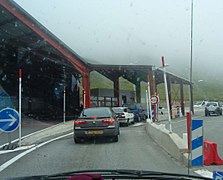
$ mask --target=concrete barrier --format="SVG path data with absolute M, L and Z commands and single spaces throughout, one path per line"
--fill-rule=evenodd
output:
M 187 160 L 185 159 L 187 151 L 187 144 L 185 144 L 183 140 L 175 133 L 170 133 L 170 131 L 165 128 L 165 125 L 161 124 L 162 125 L 158 125 L 154 123 L 153 123 L 149 120 L 147 120 L 146 125 L 146 131 L 149 136 L 158 144 L 169 154 L 174 158 L 179 161 L 183 163 L 187 166 L 188 164 Z

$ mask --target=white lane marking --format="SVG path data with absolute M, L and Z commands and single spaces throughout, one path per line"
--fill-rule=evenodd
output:
M 25 151 L 18 155 L 14 157 L 0 166 L 0 172 L 2 171 L 15 162 L 24 156 L 33 151 L 49 143 L 62 138 L 73 134 L 73 131 L 72 133 L 66 134 L 50 140 L 42 143 L 26 151 Z
M 22 137 L 20 138 L 22 139 L 26 138 L 33 135 L 41 132 L 47 130 L 51 128 L 53 128 L 63 123 L 64 122 L 60 123 L 59 123 L 55 125 L 51 126 L 41 130 L 37 131 L 34 132 L 29 134 Z M 9 144 L 10 143 L 6 143 L 2 145 L 0 145 L 0 149 L 5 146 Z M 19 141 L 19 137 L 18 139 L 16 139 L 12 141 L 11 142 L 11 143 L 15 143 L 15 142 Z
M 4 150 L 0 151 L 0 155 L 3 154 L 14 152 L 24 150 L 29 149 L 35 146 L 36 145 L 31 145 L 29 146 L 25 146 L 19 147 L 13 150 Z
M 193 171 L 196 173 L 204 177 L 211 178 L 213 178 L 213 173 L 205 169 L 199 169 L 201 170 Z

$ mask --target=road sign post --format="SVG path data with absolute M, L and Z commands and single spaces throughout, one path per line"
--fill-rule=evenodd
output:
M 66 86 L 64 86 L 64 89 L 63 96 L 64 94 L 63 101 L 64 99 L 63 104 L 63 121 L 65 125 L 66 117 Z
M 166 73 L 166 68 L 165 70 L 166 66 L 164 60 L 164 56 L 162 56 L 162 63 L 164 74 L 164 81 L 165 87 L 166 97 L 166 101 L 168 112 L 169 126 L 169 130 L 171 134 L 172 132 L 172 125 L 170 113 L 169 97 L 168 92 L 167 82 Z
M 150 84 L 148 81 L 147 86 L 148 95 L 149 103 L 150 117 L 153 123 L 152 113 L 151 102 L 151 97 L 150 88 Z
M 22 69 L 19 69 L 19 147 L 21 147 L 21 133 L 22 135 L 21 130 L 21 115 L 22 117 L 21 112 L 22 114 L 21 109 L 22 104 L 21 101 L 22 96 L 21 98 L 22 84 Z

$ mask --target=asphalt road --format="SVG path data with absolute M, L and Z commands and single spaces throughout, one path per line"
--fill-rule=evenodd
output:
M 37 131 L 51 126 L 59 122 L 54 121 L 46 122 L 45 120 L 45 122 L 32 119 L 26 118 L 27 119 L 22 119 L 22 136 L 24 136 L 26 135 Z M 9 133 L 1 132 L 0 130 L 0 145 L 7 143 L 11 140 L 9 139 L 13 140 L 19 138 L 19 132 L 18 128 L 13 132 Z
M 0 172 L 0 177 L 10 177 L 46 174 L 51 174 L 70 171 L 92 169 L 131 169 L 160 171 L 182 173 L 187 173 L 187 168 L 173 159 L 154 142 L 146 133 L 144 125 L 137 127 L 122 127 L 119 142 L 115 143 L 100 139 L 88 141 L 82 144 L 74 144 L 72 136 L 55 141 L 44 146 L 28 154 L 14 163 L 6 169 Z

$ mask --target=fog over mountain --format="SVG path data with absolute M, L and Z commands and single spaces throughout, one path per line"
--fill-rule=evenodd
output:
M 191 26 L 191 0 L 62 0 L 14 0 L 23 8 L 83 58 L 100 63 L 107 64 L 153 64 L 157 66 L 161 66 L 161 56 L 164 55 L 168 65 L 168 70 L 176 74 L 180 74 L 181 76 L 188 77 L 190 60 Z M 193 76 L 197 79 L 202 79 L 206 77 L 208 71 L 208 76 L 219 81 L 219 75 L 223 75 L 222 71 L 223 63 L 222 59 L 223 55 L 223 25 L 221 21 L 223 18 L 223 0 L 194 0 L 193 29 Z

